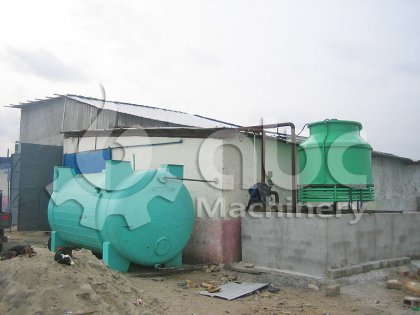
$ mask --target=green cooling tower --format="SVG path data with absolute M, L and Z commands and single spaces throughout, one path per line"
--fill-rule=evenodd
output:
M 148 266 L 182 266 L 182 251 L 189 239 L 192 232 L 194 221 L 194 206 L 190 195 L 182 180 L 183 174 L 183 165 L 163 165 L 156 170 L 133 171 L 130 162 L 120 161 L 106 161 L 106 168 L 102 173 L 90 174 L 76 174 L 73 168 L 55 167 L 53 190 L 48 210 L 48 217 L 51 228 L 51 249 L 53 253 L 58 247 L 67 246 L 86 248 L 103 257 L 104 262 L 111 268 L 124 272 L 128 270 L 130 263 Z
M 309 124 L 310 137 L 298 147 L 300 169 L 298 197 L 299 202 L 336 202 L 369 201 L 374 199 L 372 180 L 371 158 L 372 148 L 366 141 L 361 138 L 360 133 L 362 126 L 359 122 L 332 119 Z

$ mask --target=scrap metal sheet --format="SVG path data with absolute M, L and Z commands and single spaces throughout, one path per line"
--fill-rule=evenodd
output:
M 254 292 L 260 289 L 267 287 L 270 283 L 240 283 L 242 284 L 231 282 L 220 286 L 221 290 L 218 292 L 210 293 L 207 291 L 200 291 L 196 293 L 205 296 L 217 297 L 222 298 L 228 300 L 232 300 Z

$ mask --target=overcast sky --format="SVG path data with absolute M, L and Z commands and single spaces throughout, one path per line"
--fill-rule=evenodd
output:
M 243 125 L 258 124 L 262 116 L 269 121 L 294 121 L 299 128 L 308 122 L 332 118 L 355 120 L 363 122 L 365 138 L 378 150 L 420 160 L 420 1 L 342 1 L 194 1 L 35 1 L 3 1 L 0 5 L 0 118 L 0 156 L 4 156 L 19 136 L 20 111 L 2 106 L 59 93 L 70 93 L 101 98 L 100 84 L 104 85 L 108 99 L 162 107 L 203 115 Z

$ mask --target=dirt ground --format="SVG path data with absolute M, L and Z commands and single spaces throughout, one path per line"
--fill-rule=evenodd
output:
M 185 288 L 179 285 L 184 281 L 191 280 L 196 283 L 209 282 L 223 283 L 230 279 L 239 282 L 246 282 L 250 280 L 249 274 L 236 272 L 223 268 L 216 268 L 211 272 L 207 269 L 199 269 L 194 271 L 167 275 L 158 274 L 150 276 L 139 272 L 123 274 L 109 269 L 88 250 L 75 251 L 75 265 L 71 266 L 61 265 L 55 262 L 53 256 L 46 247 L 48 236 L 40 232 L 13 232 L 9 234 L 10 240 L 5 249 L 13 245 L 29 243 L 35 248 L 37 255 L 31 258 L 24 256 L 0 262 L 0 314 L 186 314 L 195 315 L 216 314 L 329 314 L 414 314 L 418 313 L 402 306 L 402 298 L 408 294 L 400 291 L 386 289 L 384 280 L 375 280 L 363 281 L 342 287 L 340 296 L 334 297 L 327 297 L 324 290 L 302 289 L 280 286 L 278 293 L 272 293 L 265 289 L 254 294 L 231 301 L 197 295 L 201 288 Z

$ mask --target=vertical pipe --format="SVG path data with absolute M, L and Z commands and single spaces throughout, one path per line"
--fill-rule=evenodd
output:
M 297 173 L 296 166 L 296 134 L 295 125 L 290 122 L 285 122 L 287 123 L 282 123 L 265 125 L 261 125 L 245 127 L 239 127 L 238 130 L 243 131 L 248 131 L 261 133 L 262 137 L 262 141 L 263 143 L 265 134 L 264 129 L 267 128 L 272 128 L 285 127 L 287 126 L 291 128 L 291 134 L 292 152 L 291 156 L 292 178 L 292 211 L 296 213 L 297 207 L 297 184 L 296 177 Z M 265 182 L 265 172 L 263 175 L 264 169 L 261 173 L 262 178 Z M 264 155 L 264 144 L 262 143 L 262 158 Z M 262 168 L 263 166 L 263 160 L 262 162 Z
M 253 142 L 254 146 L 253 144 L 253 154 L 254 166 L 255 164 L 254 169 L 253 175 L 254 177 L 254 182 L 258 181 L 257 180 L 257 168 L 256 170 L 257 161 L 256 144 L 256 136 L 254 132 L 253 138 L 254 136 Z
M 294 123 L 289 126 L 291 127 L 292 145 L 292 155 L 291 160 L 292 166 L 291 164 L 292 170 L 292 211 L 295 212 L 297 211 L 297 192 L 296 173 L 297 175 L 296 168 L 296 133 Z
M 261 131 L 261 143 L 262 141 L 261 148 L 261 183 L 263 183 L 263 185 L 266 181 L 265 172 L 265 132 L 263 128 Z
M 11 212 L 11 169 L 12 159 L 10 156 L 10 163 L 7 169 L 7 205 L 7 209 L 10 214 Z M 8 159 L 9 157 L 9 149 L 8 151 Z
M 7 208 L 9 212 L 11 211 L 10 208 L 10 191 L 11 185 L 10 187 L 11 173 L 11 157 L 9 160 L 10 154 L 10 149 L 7 149 L 7 157 L 10 163 L 8 167 L 7 168 Z
M 326 127 L 325 136 L 323 142 L 323 155 L 324 161 L 323 159 L 324 169 L 324 182 L 327 182 L 327 171 L 325 171 L 329 168 L 327 166 L 328 162 L 327 160 L 326 145 L 326 140 L 329 135 L 328 134 L 329 131 L 328 120 L 325 120 L 325 129 Z

